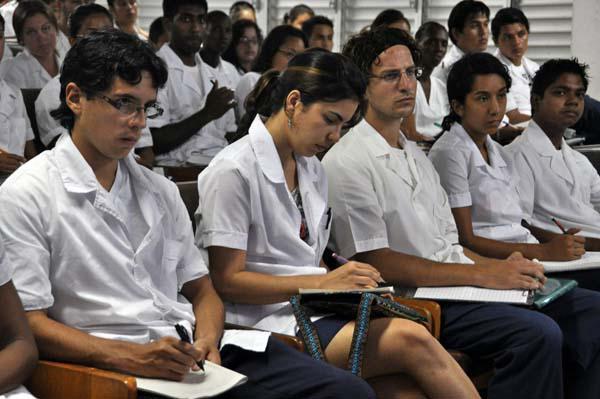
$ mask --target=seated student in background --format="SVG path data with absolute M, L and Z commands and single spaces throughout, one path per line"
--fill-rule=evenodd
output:
M 235 1 L 231 6 L 229 11 L 229 15 L 233 24 L 241 20 L 247 20 L 256 23 L 256 14 L 254 6 L 250 2 L 244 1 Z
M 31 127 L 25 107 L 21 90 L 0 78 L 0 184 L 15 170 L 29 159 L 33 158 L 37 153 L 34 143 L 34 134 Z M 4 20 L 0 15 L 0 35 L 4 28 Z M 0 58 L 2 58 L 2 54 L 4 50 L 0 39 Z
M 329 183 L 329 199 L 333 217 L 330 245 L 345 258 L 367 263 L 376 267 L 387 282 L 402 286 L 444 286 L 467 285 L 501 289 L 539 289 L 545 280 L 542 266 L 515 254 L 504 260 L 487 258 L 459 245 L 456 227 L 447 197 L 432 164 L 414 143 L 406 140 L 400 130 L 401 119 L 413 112 L 416 84 L 416 69 L 414 58 L 418 55 L 414 42 L 405 32 L 394 29 L 365 32 L 350 39 L 343 50 L 369 78 L 365 119 L 349 131 L 322 159 Z M 563 398 L 563 380 L 574 398 L 598 397 L 598 385 L 600 332 L 592 326 L 600 323 L 600 311 L 586 299 L 566 297 L 558 300 L 540 312 L 503 304 L 442 302 L 442 327 L 441 343 L 447 348 L 461 350 L 473 357 L 491 359 L 494 365 L 494 376 L 488 387 L 488 398 Z M 586 331 L 585 339 L 575 340 L 573 331 Z M 563 369 L 562 351 L 575 356 L 566 358 Z M 563 349 L 563 337 L 568 346 Z
M 308 48 L 321 48 L 330 51 L 333 49 L 333 38 L 334 34 L 333 27 L 333 23 L 329 18 L 319 15 L 306 20 L 302 25 L 302 29 L 308 40 Z
M 448 43 L 448 34 L 445 28 L 436 22 L 430 21 L 420 26 L 415 35 L 416 43 L 421 52 L 421 58 L 419 64 L 422 68 L 422 73 L 418 78 L 414 113 L 417 132 L 425 138 L 433 138 L 442 132 L 441 126 L 443 119 L 449 112 L 449 106 L 445 82 L 431 75 L 434 68 L 440 63 L 446 52 Z
M 510 155 L 510 165 L 519 177 L 518 190 L 522 206 L 526 213 L 532 215 L 531 225 L 560 235 L 561 231 L 551 219 L 556 218 L 566 229 L 579 231 L 578 235 L 585 236 L 585 249 L 592 251 L 600 251 L 600 177 L 594 167 L 584 155 L 572 149 L 563 138 L 565 130 L 580 118 L 584 107 L 584 98 L 588 85 L 587 66 L 581 64 L 575 59 L 553 59 L 543 64 L 534 77 L 531 94 L 532 100 L 532 120 L 522 135 L 506 148 Z M 593 284 L 600 288 L 600 279 Z
M 22 305 L 12 282 L 13 265 L 5 252 L 2 240 L 0 240 L 0 301 L 1 305 L 0 310 L 0 398 L 7 399 L 35 399 L 24 387 L 20 386 L 34 370 L 38 358 L 38 354 L 35 342 L 23 311 Z
M 196 215 L 198 226 L 196 237 L 197 246 L 208 250 L 212 279 L 218 292 L 227 302 L 227 321 L 293 335 L 297 325 L 288 300 L 302 288 L 328 288 L 347 289 L 376 286 L 380 280 L 379 273 L 369 265 L 352 261 L 329 273 L 319 264 L 329 236 L 329 212 L 327 206 L 327 182 L 319 161 L 314 155 L 325 150 L 339 139 L 341 128 L 360 119 L 359 102 L 364 94 L 365 80 L 351 62 L 341 55 L 314 48 L 295 57 L 283 72 L 271 71 L 262 76 L 250 97 L 248 115 L 254 116 L 247 135 L 221 152 L 198 177 L 199 205 Z M 430 398 L 454 397 L 459 398 L 479 397 L 458 365 L 425 329 L 410 320 L 383 318 L 371 321 L 362 376 L 371 382 L 378 397 L 387 398 L 421 391 Z M 327 360 L 336 367 L 345 368 L 355 323 L 347 318 L 333 315 L 319 319 L 315 322 Z M 350 391 L 350 397 L 362 397 Z
M 143 40 L 148 40 L 148 33 L 138 26 L 137 20 L 138 18 L 138 7 L 137 0 L 107 0 L 110 12 L 113 14 L 115 22 L 115 26 L 119 29 L 125 32 L 136 36 Z
M 508 69 L 513 82 L 510 94 L 515 101 L 520 116 L 515 117 L 512 113 L 508 113 L 512 123 L 517 123 L 531 118 L 531 85 L 535 74 L 539 68 L 539 64 L 525 56 L 528 49 L 529 21 L 522 11 L 516 8 L 509 7 L 498 11 L 492 21 L 492 36 L 497 48 L 495 55 Z M 600 143 L 600 102 L 586 95 L 584 99 L 584 110 L 581 117 L 572 127 L 578 134 L 586 137 L 586 144 Z
M 19 44 L 24 45 L 24 50 L 15 57 L 4 62 L 1 69 L 3 79 L 21 89 L 40 89 L 50 80 L 59 73 L 61 61 L 56 49 L 57 22 L 47 5 L 38 0 L 20 1 L 13 16 L 13 24 Z
M 163 44 L 168 43 L 170 39 L 169 36 L 169 32 L 165 29 L 164 22 L 164 17 L 157 17 L 151 24 L 149 28 L 149 36 L 148 40 L 155 50 L 156 52 L 161 48 Z
M 511 79 L 505 67 L 492 54 L 478 53 L 465 56 L 454 64 L 448 79 L 448 96 L 452 104 L 452 110 L 444 122 L 444 133 L 431 149 L 429 156 L 440 177 L 440 181 L 448 195 L 448 199 L 458 230 L 460 244 L 482 255 L 497 258 L 503 258 L 517 251 L 529 259 L 550 260 L 571 260 L 579 258 L 584 252 L 584 238 L 567 234 L 545 232 L 541 239 L 549 240 L 540 245 L 530 231 L 521 225 L 521 220 L 528 219 L 530 215 L 524 213 L 519 202 L 521 193 L 518 188 L 519 177 L 509 165 L 510 157 L 504 148 L 489 137 L 496 132 L 495 123 L 502 118 L 506 105 L 506 95 L 511 88 Z
M 167 80 L 167 70 L 148 44 L 135 37 L 116 30 L 93 33 L 77 42 L 66 57 L 61 77 L 61 106 L 55 114 L 69 129 L 70 135 L 62 136 L 53 150 L 46 152 L 24 167 L 0 188 L 0 233 L 8 254 L 15 264 L 14 283 L 22 300 L 42 358 L 77 363 L 141 376 L 180 380 L 204 358 L 248 375 L 249 382 L 227 393 L 227 398 L 305 398 L 318 391 L 322 398 L 343 398 L 341 391 L 357 392 L 360 397 L 372 398 L 363 382 L 350 374 L 316 361 L 264 333 L 223 333 L 223 305 L 212 285 L 200 252 L 195 246 L 189 217 L 175 184 L 135 163 L 130 153 L 147 118 L 160 113 L 156 101 L 157 89 Z M 174 326 L 181 323 L 195 340 L 193 344 L 181 342 Z M 297 375 L 312 376 L 301 379 Z
M 304 4 L 298 4 L 290 9 L 290 11 L 284 14 L 283 20 L 283 24 L 292 26 L 300 31 L 303 23 L 307 20 L 315 16 L 314 10 L 310 7 Z
M 233 65 L 241 77 L 245 74 L 251 71 L 253 67 L 263 40 L 261 30 L 255 22 L 245 19 L 241 19 L 232 24 L 232 40 L 227 50 L 223 53 L 222 58 Z
M 275 69 L 279 71 L 285 69 L 290 59 L 307 48 L 308 42 L 306 37 L 303 32 L 288 25 L 281 25 L 272 29 L 264 40 L 252 71 L 248 73 L 241 78 L 235 91 L 236 112 L 238 121 L 242 121 L 245 114 L 245 102 L 248 95 L 253 89 L 261 74 L 271 69 Z
M 240 77 L 235 67 L 230 63 L 222 59 L 221 56 L 229 46 L 232 40 L 232 26 L 229 16 L 223 12 L 217 10 L 208 13 L 206 19 L 206 28 L 204 32 L 203 45 L 199 52 L 200 56 L 198 64 L 200 70 L 200 74 L 204 82 L 204 87 L 210 87 L 213 82 L 217 82 L 219 87 L 225 87 L 229 89 L 233 92 L 239 83 Z M 214 121 L 215 126 L 221 131 L 228 133 L 234 133 L 237 129 L 235 113 L 234 108 L 230 108 L 224 115 Z
M 411 30 L 410 22 L 408 20 L 400 10 L 394 9 L 387 9 L 380 12 L 373 21 L 370 27 L 374 29 L 383 27 L 400 29 L 410 34 Z
M 60 125 L 59 121 L 51 116 L 51 112 L 60 106 L 60 74 L 43 87 L 35 102 L 35 107 L 38 130 L 42 143 L 49 149 L 53 148 L 61 134 L 67 133 L 66 128 Z M 95 4 L 86 4 L 78 7 L 70 17 L 69 28 L 69 39 L 73 44 L 79 38 L 83 37 L 97 30 L 107 29 L 113 26 L 112 16 L 105 7 Z M 144 128 L 140 137 L 135 146 L 135 151 L 139 156 L 138 162 L 151 167 L 154 161 L 154 154 L 152 148 L 152 137 L 148 128 Z
M 66 55 L 71 45 L 68 38 L 69 32 L 69 19 L 71 15 L 78 6 L 85 4 L 93 3 L 93 0 L 56 0 L 56 5 L 59 9 L 58 13 L 54 13 L 58 23 L 57 36 L 57 42 L 56 49 L 61 59 Z
M 159 102 L 164 108 L 164 113 L 148 123 L 152 133 L 157 163 L 170 166 L 180 166 L 188 163 L 200 165 L 207 165 L 212 157 L 227 145 L 226 131 L 215 123 L 233 107 L 233 90 L 216 81 L 211 82 L 204 76 L 200 66 L 202 62 L 199 52 L 205 34 L 206 24 L 207 4 L 205 0 L 164 0 L 162 5 L 166 28 L 170 33 L 170 42 L 162 46 L 157 55 L 165 61 L 169 70 L 167 85 L 159 91 Z

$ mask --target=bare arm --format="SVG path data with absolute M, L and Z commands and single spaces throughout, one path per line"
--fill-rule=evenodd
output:
M 511 124 L 519 124 L 519 123 L 527 121 L 531 119 L 530 115 L 520 113 L 518 109 L 514 109 L 506 113 L 508 117 Z
M 23 383 L 33 370 L 37 362 L 38 354 L 34 339 L 28 325 L 18 296 L 12 283 L 10 281 L 0 287 L 0 302 L 2 305 L 0 308 L 0 394 L 10 391 Z
M 267 304 L 287 301 L 292 296 L 298 293 L 298 288 L 337 288 L 342 289 L 374 287 L 381 278 L 379 273 L 372 266 L 355 262 L 351 262 L 325 275 L 279 276 L 245 271 L 246 251 L 214 246 L 208 248 L 211 268 L 211 276 L 218 292 L 227 301 L 252 304 Z
M 38 154 L 34 144 L 33 140 L 28 140 L 25 144 L 24 154 L 26 159 L 29 160 L 33 158 Z
M 184 376 L 195 363 L 195 359 L 201 356 L 200 352 L 191 345 L 173 337 L 167 337 L 145 344 L 140 344 L 117 340 L 99 338 L 57 322 L 47 317 L 45 310 L 27 312 L 27 317 L 38 344 L 41 357 L 46 359 L 76 363 L 105 369 L 109 369 L 140 376 L 181 380 Z
M 471 212 L 471 207 L 451 208 L 458 229 L 460 244 L 470 249 L 478 254 L 493 258 L 503 259 L 508 257 L 515 252 L 519 252 L 526 258 L 530 259 L 564 261 L 578 259 L 585 253 L 584 244 L 585 238 L 571 235 L 555 235 L 551 240 L 543 244 L 509 243 L 482 237 L 475 235 L 473 231 Z
M 535 237 L 541 242 L 549 242 L 556 239 L 557 237 L 572 236 L 577 239 L 581 242 L 584 242 L 584 247 L 586 251 L 600 251 L 600 239 L 591 237 L 579 236 L 573 236 L 581 230 L 576 228 L 571 228 L 567 230 L 567 234 L 559 234 L 555 233 L 530 225 L 528 228 Z
M 545 279 L 542 266 L 518 256 L 514 256 L 506 260 L 497 260 L 475 256 L 469 251 L 465 249 L 465 254 L 475 261 L 474 265 L 450 263 L 440 263 L 394 251 L 388 248 L 384 248 L 357 254 L 353 257 L 357 260 L 371 264 L 377 267 L 386 281 L 409 287 L 428 286 L 446 286 L 471 285 L 489 288 L 506 289 L 538 289 L 540 285 L 537 279 L 543 282 Z

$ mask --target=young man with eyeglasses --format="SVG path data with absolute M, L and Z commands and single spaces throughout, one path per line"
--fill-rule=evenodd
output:
M 539 289 L 546 279 L 541 265 L 514 254 L 507 259 L 494 259 L 483 257 L 458 244 L 457 230 L 445 191 L 432 164 L 415 143 L 406 140 L 400 129 L 402 119 L 411 114 L 414 106 L 418 71 L 418 53 L 411 37 L 401 30 L 388 29 L 364 32 L 350 39 L 343 52 L 352 59 L 369 79 L 364 120 L 350 130 L 322 159 L 329 183 L 329 203 L 333 212 L 330 244 L 335 251 L 346 258 L 368 263 L 376 267 L 387 282 L 406 287 L 433 286 L 475 286 L 497 289 Z M 476 358 L 491 359 L 494 363 L 494 376 L 488 387 L 488 398 L 563 398 L 562 354 L 563 336 L 561 326 L 573 327 L 572 319 L 583 325 L 593 322 L 594 309 L 583 309 L 570 313 L 569 302 L 558 300 L 560 307 L 550 305 L 541 312 L 503 304 L 442 302 L 442 328 L 441 341 L 446 348 L 460 350 Z M 586 351 L 586 340 L 582 339 L 571 349 L 581 357 L 581 364 L 593 364 L 594 351 Z M 593 376 L 595 371 L 582 372 L 577 366 L 565 370 L 574 384 L 579 378 Z
M 169 77 L 165 88 L 159 91 L 158 100 L 165 109 L 163 116 L 149 122 L 153 137 L 157 163 L 167 166 L 182 166 L 188 164 L 207 165 L 214 156 L 228 144 L 225 136 L 232 128 L 231 123 L 223 123 L 219 119 L 234 107 L 234 91 L 214 80 L 212 82 L 200 68 L 202 62 L 199 52 L 205 35 L 207 11 L 207 4 L 205 0 L 163 0 L 163 10 L 165 27 L 170 33 L 170 41 L 161 47 L 157 54 L 168 65 Z
M 200 251 L 195 247 L 190 219 L 174 183 L 136 164 L 131 152 L 148 118 L 159 117 L 162 108 L 156 103 L 157 91 L 167 81 L 167 69 L 148 44 L 121 31 L 112 30 L 93 33 L 75 43 L 65 60 L 61 77 L 61 105 L 54 114 L 71 133 L 60 138 L 53 150 L 45 152 L 17 171 L 0 189 L 0 236 L 14 265 L 13 281 L 22 301 L 42 358 L 77 363 L 147 377 L 180 380 L 204 359 L 224 365 L 248 376 L 248 382 L 228 392 L 226 398 L 343 398 L 353 396 L 370 399 L 375 397 L 367 383 L 348 372 L 318 361 L 274 339 L 267 332 L 223 331 L 224 315 L 223 305 L 213 287 Z M 181 341 L 176 331 L 178 323 L 193 337 L 193 344 Z

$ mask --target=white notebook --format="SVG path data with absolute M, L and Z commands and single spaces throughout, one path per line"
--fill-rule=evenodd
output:
M 419 299 L 427 299 L 457 301 L 482 302 L 495 302 L 527 305 L 532 303 L 533 297 L 528 290 L 505 290 L 491 289 L 468 286 L 454 286 L 450 287 L 421 287 L 416 290 L 413 297 Z
M 171 398 L 182 399 L 187 399 L 210 398 L 218 395 L 246 382 L 248 378 L 244 375 L 236 372 L 208 361 L 204 363 L 204 371 L 191 372 L 180 382 L 148 378 L 136 377 L 137 389 L 158 394 Z
M 542 263 L 546 272 L 558 272 L 580 270 L 600 268 L 600 252 L 586 252 L 581 258 L 577 260 L 560 262 L 550 261 L 543 261 Z
M 327 294 L 340 293 L 340 294 L 347 293 L 375 293 L 384 294 L 389 293 L 394 294 L 394 286 L 384 286 L 382 287 L 373 288 L 367 289 L 352 289 L 348 290 L 332 289 L 312 289 L 300 288 L 298 293 L 303 295 L 310 294 L 323 294 L 323 293 Z

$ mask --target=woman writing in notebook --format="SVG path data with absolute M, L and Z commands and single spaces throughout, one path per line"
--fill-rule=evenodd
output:
M 366 83 L 354 65 L 344 56 L 314 49 L 294 57 L 281 75 L 275 71 L 265 73 L 258 82 L 247 103 L 254 118 L 246 136 L 218 154 L 198 179 L 199 195 L 197 245 L 208 250 L 212 278 L 216 288 L 227 304 L 227 321 L 276 332 L 294 334 L 297 326 L 287 300 L 301 288 L 355 289 L 377 286 L 381 279 L 379 272 L 368 264 L 350 262 L 329 273 L 319 262 L 329 237 L 330 215 L 327 205 L 327 182 L 321 165 L 314 155 L 327 149 L 339 139 L 341 129 L 357 122 L 360 116 L 359 102 L 364 95 Z M 364 357 L 363 377 L 370 383 L 379 397 L 473 398 L 479 396 L 461 369 L 436 340 L 419 324 L 400 318 L 379 318 L 371 321 Z M 345 367 L 355 326 L 351 320 L 329 315 L 315 322 L 327 361 L 339 367 Z
M 506 97 L 511 85 L 511 79 L 505 67 L 494 57 L 486 53 L 479 53 L 466 56 L 455 64 L 450 72 L 447 89 L 451 112 L 444 120 L 444 134 L 431 149 L 429 156 L 440 176 L 440 180 L 447 193 L 459 234 L 460 244 L 478 253 L 489 257 L 504 258 L 517 251 L 530 259 L 562 261 L 578 259 L 584 254 L 585 238 L 573 235 L 579 230 L 572 229 L 566 234 L 555 234 L 534 228 L 528 229 L 522 226 L 522 220 L 530 219 L 519 203 L 518 175 L 511 169 L 507 152 L 501 145 L 491 139 L 490 135 L 496 133 L 506 109 Z M 545 242 L 540 244 L 536 237 Z

